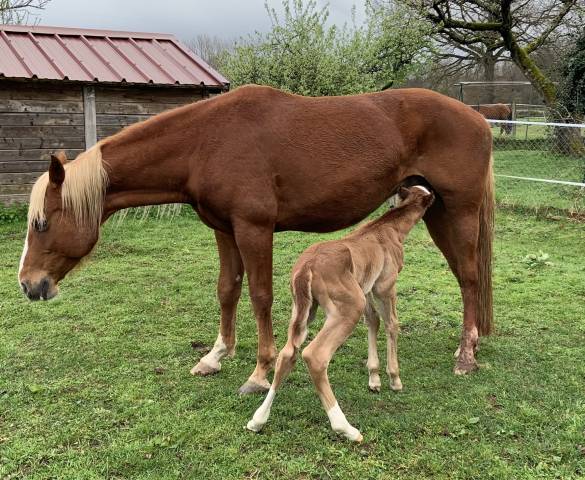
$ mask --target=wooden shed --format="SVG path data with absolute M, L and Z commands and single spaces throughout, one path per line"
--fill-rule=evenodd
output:
M 113 134 L 125 126 L 166 110 L 224 92 L 229 88 L 229 82 L 171 35 L 165 34 L 77 29 L 37 26 L 22 26 L 0 25 L 0 203 L 27 201 L 30 188 L 41 172 L 46 171 L 50 154 L 62 148 L 71 159 L 98 140 Z

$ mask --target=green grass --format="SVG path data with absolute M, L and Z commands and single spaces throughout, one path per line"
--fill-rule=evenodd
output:
M 582 182 L 585 177 L 585 158 L 583 154 L 565 155 L 555 145 L 554 134 L 549 127 L 532 125 L 528 127 L 519 125 L 516 135 L 501 134 L 498 127 L 493 127 L 495 170 L 496 175 L 504 175 L 576 182 Z M 499 204 L 526 207 L 533 210 L 561 210 L 582 215 L 585 211 L 585 190 L 576 186 L 569 186 L 497 177 L 497 192 Z
M 248 298 L 244 294 L 238 316 L 238 349 L 236 358 L 225 362 L 218 377 L 193 378 L 188 371 L 202 354 L 199 343 L 211 346 L 216 336 L 219 310 L 214 294 L 218 263 L 211 231 L 190 217 L 108 225 L 92 260 L 61 283 L 61 296 L 48 303 L 28 303 L 17 290 L 16 273 L 25 227 L 19 222 L 0 226 L 0 478 L 57 479 L 288 478 L 486 479 L 581 478 L 585 475 L 585 233 L 584 224 L 546 220 L 501 211 L 498 218 L 495 273 L 496 334 L 482 341 L 479 357 L 481 371 L 463 378 L 452 375 L 453 357 L 460 331 L 461 309 L 458 286 L 421 224 L 406 242 L 406 265 L 399 281 L 399 314 L 402 326 L 399 349 L 404 392 L 392 393 L 384 377 L 382 394 L 371 394 L 367 387 L 365 326 L 361 325 L 332 361 L 329 374 L 338 399 L 349 420 L 363 432 L 364 444 L 355 445 L 334 436 L 301 361 L 276 399 L 270 420 L 261 435 L 243 429 L 262 398 L 235 394 L 255 366 L 255 326 Z M 290 312 L 288 276 L 296 257 L 307 245 L 327 236 L 285 232 L 276 236 L 274 320 L 278 346 L 282 348 Z M 524 262 L 526 256 L 541 250 L 550 254 L 551 265 Z
M 532 146 L 521 142 L 517 142 L 512 144 L 496 146 L 494 153 L 494 169 L 496 176 L 496 195 L 500 204 L 527 207 L 536 210 L 561 210 L 581 214 L 585 213 L 585 189 L 574 186 L 570 186 L 506 178 L 497 175 L 505 175 L 577 182 L 582 182 L 585 174 L 585 159 L 552 153 L 546 149 L 531 150 Z

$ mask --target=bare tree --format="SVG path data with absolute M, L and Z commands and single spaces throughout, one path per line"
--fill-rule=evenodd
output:
M 535 60 L 537 51 L 542 47 L 561 40 L 582 26 L 585 0 L 400 0 L 436 25 L 436 41 L 442 51 L 443 58 L 450 60 L 448 64 L 452 71 L 470 69 L 480 65 L 484 72 L 484 78 L 488 80 L 494 79 L 496 63 L 503 61 L 512 61 L 543 96 L 545 103 L 551 107 L 556 104 L 557 94 L 556 86 L 544 69 Z
M 32 20 L 36 23 L 38 11 L 42 10 L 50 0 L 0 0 L 0 23 L 5 24 L 25 24 Z
M 215 36 L 210 36 L 206 34 L 200 34 L 187 42 L 187 45 L 198 55 L 210 65 L 217 70 L 219 70 L 221 65 L 221 59 L 224 54 L 232 50 L 234 42 Z

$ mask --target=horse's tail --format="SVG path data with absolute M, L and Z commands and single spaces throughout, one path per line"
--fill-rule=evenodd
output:
M 312 273 L 310 267 L 303 265 L 299 271 L 295 273 L 291 282 L 293 301 L 293 311 L 289 328 L 289 339 L 293 342 L 295 349 L 299 348 L 305 340 L 307 335 L 307 327 L 310 314 L 313 303 L 312 291 L 311 287 L 312 279 Z
M 493 303 L 492 280 L 492 265 L 494 226 L 495 204 L 493 162 L 493 156 L 491 156 L 486 182 L 484 194 L 479 214 L 479 240 L 477 249 L 479 274 L 478 281 L 478 302 L 477 323 L 479 335 L 489 335 L 493 328 Z

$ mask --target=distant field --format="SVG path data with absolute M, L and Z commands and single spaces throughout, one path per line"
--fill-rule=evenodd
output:
M 246 293 L 239 309 L 237 357 L 225 362 L 218 377 L 193 378 L 188 371 L 216 337 L 219 309 L 214 295 L 218 266 L 212 232 L 192 217 L 107 225 L 93 259 L 63 282 L 60 297 L 48 303 L 28 303 L 17 289 L 16 272 L 26 226 L 22 223 L 0 225 L 0 478 L 37 479 L 275 479 L 333 478 L 338 479 L 486 479 L 583 478 L 585 474 L 585 229 L 582 223 L 538 219 L 509 211 L 498 213 L 495 272 L 496 335 L 482 340 L 479 356 L 481 371 L 463 378 L 452 375 L 453 355 L 460 334 L 461 308 L 458 285 L 421 224 L 406 242 L 406 265 L 399 281 L 399 315 L 402 327 L 398 348 L 405 391 L 395 395 L 384 377 L 382 394 L 372 394 L 367 389 L 366 330 L 362 324 L 334 358 L 329 371 L 332 383 L 346 417 L 364 433 L 364 444 L 353 445 L 332 434 L 301 360 L 276 400 L 270 421 L 259 436 L 243 429 L 261 400 L 258 396 L 239 397 L 235 391 L 255 367 L 256 327 Z M 318 239 L 336 237 L 289 232 L 276 235 L 274 320 L 278 347 L 283 346 L 290 313 L 289 272 L 299 252 Z M 550 255 L 551 266 L 538 257 L 540 250 Z
M 585 154 L 571 156 L 561 153 L 554 143 L 549 127 L 529 126 L 527 132 L 525 126 L 518 126 L 516 136 L 500 134 L 499 127 L 492 128 L 494 140 L 495 175 L 504 175 L 576 182 L 583 182 L 585 177 Z M 573 213 L 581 214 L 585 212 L 585 189 L 579 187 L 497 177 L 496 195 L 500 204 L 526 207 L 536 210 L 558 209 Z

